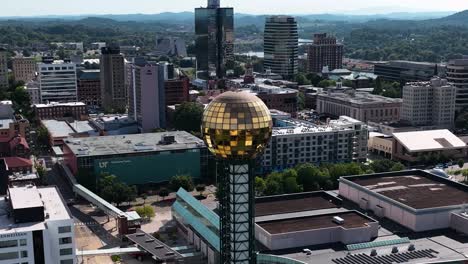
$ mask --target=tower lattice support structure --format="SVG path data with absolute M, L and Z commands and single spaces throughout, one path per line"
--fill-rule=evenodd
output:
M 256 264 L 255 239 L 255 224 L 254 201 L 255 199 L 253 169 L 254 161 L 248 161 L 237 162 L 233 161 L 221 161 L 222 167 L 218 179 L 219 196 L 220 228 L 221 249 L 220 256 L 221 264 Z

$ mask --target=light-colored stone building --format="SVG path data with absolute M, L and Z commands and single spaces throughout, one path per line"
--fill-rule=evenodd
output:
M 336 116 L 344 115 L 365 122 L 371 121 L 376 122 L 395 122 L 400 120 L 400 114 L 402 103 L 401 99 L 390 98 L 372 94 L 365 92 L 356 92 L 352 91 L 350 92 L 330 92 L 318 94 L 317 99 L 317 112 L 321 114 L 328 114 Z
M 34 79 L 37 71 L 37 66 L 36 62 L 34 58 L 26 57 L 20 57 L 16 58 L 12 58 L 12 66 L 13 74 L 15 78 L 15 80 L 20 81 L 22 81 L 26 83 Z
M 408 83 L 403 89 L 403 104 L 401 116 L 402 121 L 404 121 L 413 126 L 433 126 L 437 128 L 452 128 L 454 125 L 455 114 L 456 88 L 452 85 L 448 84 L 447 80 L 437 77 L 428 82 L 420 82 Z

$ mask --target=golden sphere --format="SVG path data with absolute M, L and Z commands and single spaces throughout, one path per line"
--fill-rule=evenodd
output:
M 241 160 L 245 160 L 254 159 L 257 155 L 263 151 L 269 142 L 272 132 L 272 119 L 269 110 L 262 100 L 248 92 L 235 91 L 237 92 L 226 92 L 217 97 L 209 104 L 204 112 L 202 122 L 202 130 L 203 138 L 209 149 L 216 157 L 224 159 Z

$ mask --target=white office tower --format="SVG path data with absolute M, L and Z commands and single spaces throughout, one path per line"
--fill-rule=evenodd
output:
M 77 88 L 76 65 L 71 63 L 57 62 L 53 62 L 39 63 L 38 66 L 39 78 L 40 94 L 42 103 L 53 102 L 77 102 Z
M 12 187 L 8 189 L 6 197 L 0 198 L 0 264 L 7 264 L 26 263 L 31 264 L 76 264 L 75 249 L 74 222 L 61 196 L 55 187 L 44 187 L 38 188 L 30 185 L 21 187 Z

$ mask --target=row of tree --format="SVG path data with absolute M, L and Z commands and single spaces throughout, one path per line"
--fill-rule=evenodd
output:
M 256 177 L 255 182 L 256 196 L 278 195 L 282 194 L 323 190 L 332 190 L 338 188 L 338 179 L 342 176 L 357 175 L 395 171 L 400 171 L 405 169 L 404 165 L 398 162 L 394 162 L 390 160 L 377 160 L 368 165 L 356 163 L 328 164 L 324 164 L 317 166 L 310 164 L 302 164 L 282 172 L 274 172 L 265 177 Z

